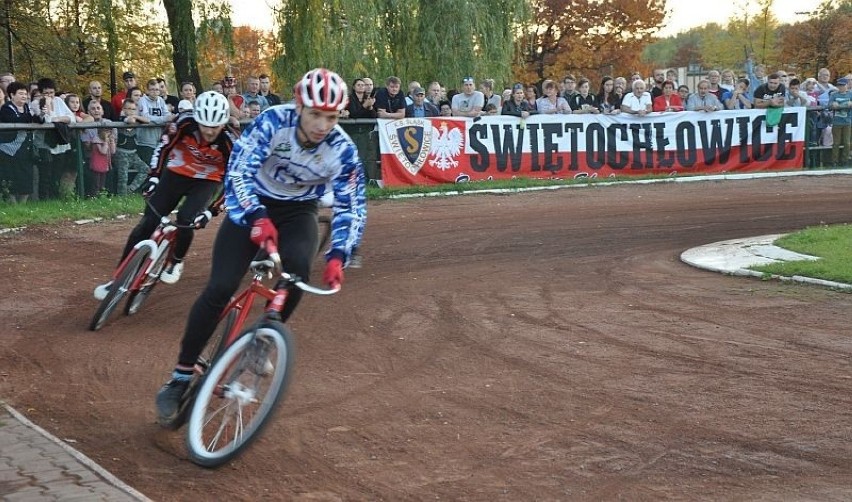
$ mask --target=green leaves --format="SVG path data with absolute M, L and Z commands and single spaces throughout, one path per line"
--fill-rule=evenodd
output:
M 279 79 L 290 83 L 314 66 L 326 66 L 340 73 L 347 80 L 363 76 L 371 76 L 379 87 L 389 75 L 399 76 L 403 81 L 417 80 L 423 85 L 435 79 L 452 88 L 465 76 L 472 75 L 478 79 L 495 78 L 500 86 L 509 83 L 514 52 L 515 29 L 526 16 L 527 8 L 525 0 L 474 0 L 460 3 L 448 0 L 419 1 L 381 0 L 370 2 L 343 0 L 324 2 L 313 0 L 290 0 L 284 2 L 278 19 L 281 30 L 278 37 L 283 51 L 274 64 Z

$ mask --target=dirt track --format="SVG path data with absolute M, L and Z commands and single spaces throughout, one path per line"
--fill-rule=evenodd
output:
M 186 461 L 182 433 L 162 431 L 154 423 L 153 397 L 172 367 L 187 310 L 204 283 L 213 231 L 199 232 L 184 278 L 177 285 L 160 287 L 137 317 L 117 317 L 99 333 L 85 331 L 96 304 L 90 292 L 113 265 L 133 222 L 34 229 L 0 240 L 0 313 L 4 319 L 0 355 L 0 396 L 29 417 L 155 500 L 203 499 L 366 500 L 579 500 L 628 499 L 847 500 L 852 497 L 852 371 L 849 366 L 852 295 L 814 287 L 729 277 L 694 269 L 677 260 L 685 248 L 721 240 L 795 230 L 809 225 L 852 221 L 852 176 L 588 188 L 522 194 L 371 203 L 363 269 L 349 271 L 343 293 L 333 298 L 306 298 L 291 324 L 300 344 L 296 377 L 282 409 L 259 442 L 237 461 L 216 471 L 204 470 Z

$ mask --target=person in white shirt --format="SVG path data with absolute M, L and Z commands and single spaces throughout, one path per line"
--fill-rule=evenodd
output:
M 76 187 L 77 173 L 77 167 L 71 151 L 71 145 L 69 139 L 63 136 L 61 125 L 54 131 L 46 131 L 35 135 L 35 146 L 46 152 L 39 166 L 39 192 L 42 197 L 56 197 L 69 198 L 74 196 Z M 41 117 L 45 123 L 67 124 L 76 123 L 76 117 L 62 98 L 56 96 L 56 84 L 51 78 L 41 78 L 37 83 L 41 98 L 34 99 L 30 104 L 30 111 L 33 116 Z M 63 134 L 67 136 L 67 128 Z
M 622 112 L 636 115 L 643 116 L 652 111 L 652 104 L 651 94 L 645 91 L 646 85 L 644 81 L 640 79 L 636 79 L 631 83 L 632 92 L 625 95 L 622 100 L 621 107 Z
M 818 71 L 815 89 L 817 96 L 818 105 L 826 107 L 831 93 L 838 89 L 832 84 L 830 82 L 831 72 L 826 68 L 822 68 Z

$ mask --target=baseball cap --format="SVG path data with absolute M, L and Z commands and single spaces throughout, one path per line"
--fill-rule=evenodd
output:
M 179 103 L 178 107 L 178 111 L 180 112 L 193 110 L 193 105 L 191 101 L 187 100 L 181 100 Z
M 421 87 L 418 87 L 414 89 L 413 95 L 425 94 L 425 90 Z
M 524 88 L 523 84 L 519 83 L 515 83 L 512 88 L 512 90 L 523 90 Z
M 837 80 L 837 85 L 847 85 L 849 82 L 850 81 L 846 78 L 841 78 Z
M 131 79 L 135 78 L 135 74 L 132 72 L 128 71 L 123 73 L 122 78 L 124 80 Z

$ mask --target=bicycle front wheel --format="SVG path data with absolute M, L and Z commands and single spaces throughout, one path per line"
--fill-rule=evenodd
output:
M 171 242 L 167 240 L 156 260 L 151 267 L 150 271 L 139 289 L 130 293 L 126 304 L 124 310 L 125 315 L 132 315 L 138 312 L 142 305 L 150 294 L 159 281 L 159 277 L 165 267 L 166 262 L 170 252 Z
M 161 423 L 162 426 L 175 430 L 183 426 L 195 400 L 200 382 L 200 380 L 210 367 L 213 362 L 224 349 L 228 334 L 236 321 L 237 316 L 239 312 L 236 308 L 232 308 L 225 313 L 221 319 L 213 335 L 208 341 L 198 358 L 196 364 L 196 374 L 183 402 L 180 405 L 179 410 L 173 421 L 166 423 Z
M 124 267 L 114 281 L 106 297 L 102 300 L 95 313 L 89 325 L 89 330 L 96 331 L 101 328 L 120 302 L 128 292 L 138 272 L 150 253 L 150 248 L 145 247 L 132 251 L 133 256 L 127 260 Z
M 288 384 L 294 362 L 293 341 L 288 329 L 281 322 L 266 320 L 247 330 L 216 359 L 204 377 L 190 412 L 186 443 L 192 462 L 205 467 L 215 467 L 227 462 L 242 452 L 261 431 L 272 415 Z

